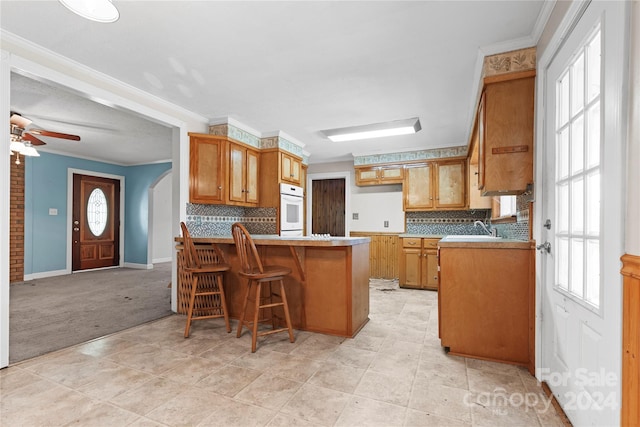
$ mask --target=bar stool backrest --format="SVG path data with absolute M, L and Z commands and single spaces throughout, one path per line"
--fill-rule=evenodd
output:
M 186 267 L 192 269 L 196 269 L 201 268 L 201 264 L 196 251 L 195 246 L 188 230 L 185 223 L 182 222 L 180 223 L 182 231 L 184 243 L 184 256 Z
M 264 269 L 255 245 L 249 233 L 243 225 L 239 223 L 234 223 L 231 228 L 234 241 L 243 272 L 249 274 L 259 272 L 264 274 Z

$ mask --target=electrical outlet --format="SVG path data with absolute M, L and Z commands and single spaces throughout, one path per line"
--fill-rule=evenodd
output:
M 355 220 L 359 220 L 359 213 L 352 213 L 352 219 Z
M 389 227 L 389 222 L 390 221 L 386 220 L 384 222 L 384 227 L 387 228 Z

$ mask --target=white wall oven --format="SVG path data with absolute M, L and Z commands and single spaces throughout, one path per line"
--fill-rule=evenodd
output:
M 288 237 L 297 236 L 303 236 L 303 215 L 304 193 L 303 188 L 288 184 L 280 184 L 280 235 Z

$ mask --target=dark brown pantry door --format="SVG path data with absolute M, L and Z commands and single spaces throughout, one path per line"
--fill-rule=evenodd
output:
M 337 179 L 312 180 L 312 234 L 329 234 L 333 236 L 345 236 L 345 178 Z
M 72 271 L 115 266 L 119 265 L 120 186 L 119 180 L 84 175 L 74 174 L 73 179 Z

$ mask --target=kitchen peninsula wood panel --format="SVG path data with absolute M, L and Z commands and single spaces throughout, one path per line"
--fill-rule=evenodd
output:
M 531 374 L 535 371 L 535 243 L 531 241 L 517 241 L 503 240 L 495 242 L 455 242 L 444 239 L 439 244 L 440 283 L 438 303 L 439 307 L 439 334 L 442 346 L 447 347 L 452 354 L 526 366 Z
M 368 320 L 369 308 L 369 245 L 370 239 L 341 237 L 323 240 L 307 238 L 288 239 L 275 236 L 252 236 L 265 264 L 276 264 L 290 267 L 293 272 L 284 280 L 292 323 L 295 329 L 304 330 L 353 338 Z M 237 319 L 240 315 L 247 284 L 238 274 L 240 267 L 233 240 L 229 237 L 193 238 L 201 258 L 205 260 L 215 256 L 211 243 L 217 244 L 223 251 L 232 269 L 223 278 L 230 317 Z M 188 285 L 190 279 L 181 268 L 182 246 L 178 244 L 178 313 L 185 313 Z M 176 242 L 181 242 L 182 238 L 176 238 Z

